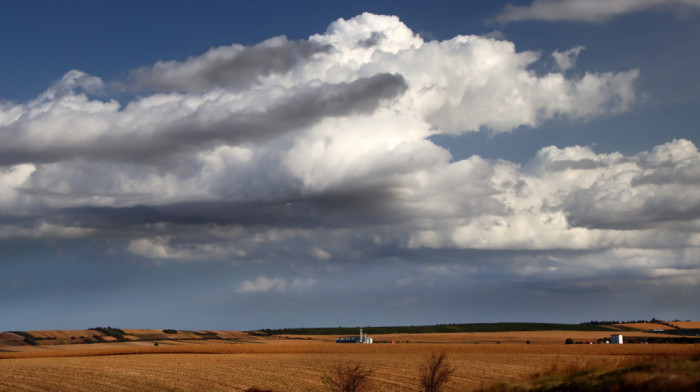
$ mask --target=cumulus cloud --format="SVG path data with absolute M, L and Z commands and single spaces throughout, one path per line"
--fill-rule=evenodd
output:
M 517 52 L 513 43 L 479 36 L 459 36 L 450 40 L 425 42 L 395 17 L 364 14 L 349 20 L 339 20 L 331 24 L 326 33 L 312 36 L 307 40 L 291 42 L 283 38 L 272 39 L 251 47 L 237 45 L 214 49 L 181 62 L 164 62 L 132 72 L 132 88 L 151 86 L 161 92 L 132 99 L 123 107 L 115 100 L 96 100 L 89 96 L 104 85 L 99 78 L 72 70 L 39 98 L 23 104 L 3 104 L 0 108 L 0 164 L 47 163 L 83 158 L 92 161 L 161 161 L 174 154 L 198 154 L 220 145 L 233 146 L 264 142 L 291 134 L 302 137 L 328 129 L 326 122 L 336 118 L 351 122 L 370 118 L 374 112 L 390 111 L 397 123 L 415 122 L 419 138 L 434 132 L 459 133 L 487 129 L 494 132 L 507 132 L 523 125 L 535 126 L 555 116 L 583 118 L 627 109 L 635 100 L 633 83 L 638 73 L 634 70 L 617 73 L 587 73 L 579 79 L 568 79 L 558 72 L 539 76 L 528 68 L 539 59 L 534 52 Z
M 695 231 L 700 217 L 700 194 L 692 178 L 700 167 L 700 155 L 693 143 L 686 140 L 675 140 L 652 150 L 628 157 L 618 153 L 598 154 L 586 147 L 547 147 L 541 150 L 533 160 L 523 167 L 505 161 L 489 162 L 474 158 L 461 174 L 471 180 L 470 191 L 479 190 L 481 204 L 473 207 L 470 202 L 439 196 L 441 203 L 453 219 L 422 219 L 425 228 L 414 232 L 409 243 L 414 247 L 451 247 L 485 249 L 602 249 L 616 247 L 633 247 L 698 246 L 700 239 Z M 432 181 L 427 187 L 439 194 L 447 191 L 447 185 Z M 658 170 L 666 174 L 663 181 L 658 181 Z M 435 205 L 429 202 L 417 205 Z M 463 161 L 452 165 L 465 165 Z
M 438 196 L 425 189 L 424 184 L 433 180 L 448 188 L 464 174 L 475 175 L 474 185 L 461 190 L 472 197 L 469 203 L 454 206 L 454 212 L 497 211 L 504 205 L 487 194 L 494 191 L 487 182 L 491 165 L 474 158 L 451 166 L 449 152 L 430 141 L 429 137 L 439 133 L 456 134 L 475 131 L 510 132 L 521 126 L 535 126 L 556 116 L 582 119 L 626 110 L 635 102 L 637 70 L 585 74 L 574 79 L 557 72 L 539 76 L 528 68 L 540 59 L 534 52 L 517 52 L 512 42 L 477 36 L 459 36 L 449 40 L 426 42 L 395 17 L 366 14 L 334 21 L 325 32 L 297 42 L 278 37 L 247 48 L 240 45 L 216 48 L 181 62 L 161 62 L 134 71 L 125 83 L 141 91 L 156 90 L 121 104 L 115 99 L 97 99 L 93 96 L 105 86 L 101 79 L 73 70 L 38 98 L 24 103 L 0 104 L 0 205 L 8 216 L 42 214 L 62 225 L 107 228 L 110 222 L 135 225 L 145 223 L 249 225 L 288 225 L 300 227 L 385 224 L 414 218 L 413 214 L 443 216 Z M 184 258 L 191 253 L 173 249 L 139 234 L 129 246 L 131 253 L 146 257 Z M 420 208 L 399 208 L 404 197 L 423 203 Z
M 525 20 L 542 20 L 546 21 L 575 20 L 590 22 L 600 22 L 626 13 L 642 11 L 653 9 L 700 9 L 700 1 L 696 0 L 589 0 L 585 1 L 575 0 L 535 0 L 532 4 L 524 6 L 509 4 L 501 11 L 495 19 L 501 23 L 506 23 Z
M 143 94 L 122 105 L 114 99 L 98 99 L 93 96 L 103 85 L 101 79 L 73 70 L 38 98 L 25 103 L 0 105 L 0 215 L 9 227 L 28 227 L 16 233 L 42 232 L 41 236 L 90 235 L 111 239 L 131 257 L 152 260 L 222 260 L 316 259 L 332 265 L 376 251 L 380 259 L 398 248 L 408 252 L 429 249 L 527 250 L 641 248 L 665 246 L 698 246 L 698 151 L 691 141 L 677 140 L 638 155 L 600 154 L 587 147 L 545 147 L 526 165 L 474 156 L 455 161 L 448 151 L 432 142 L 431 135 L 473 132 L 513 132 L 524 126 L 534 127 L 553 118 L 584 119 L 626 111 L 635 103 L 637 70 L 566 76 L 563 72 L 573 66 L 582 46 L 555 55 L 561 72 L 538 74 L 530 68 L 541 60 L 535 52 L 518 52 L 512 42 L 480 36 L 459 36 L 443 41 L 425 41 L 395 17 L 366 14 L 332 23 L 325 32 L 294 42 L 280 36 L 250 47 L 238 45 L 217 48 L 182 61 L 162 62 L 133 71 L 124 83 Z M 314 280 L 291 282 L 263 277 L 240 284 L 241 293 L 313 286 Z
M 652 151 L 641 153 L 628 162 L 611 163 L 589 187 L 573 189 L 566 198 L 564 205 L 570 220 L 576 224 L 591 227 L 615 227 L 631 229 L 656 225 L 662 222 L 694 222 L 700 217 L 700 199 L 697 195 L 697 186 L 700 182 L 700 157 L 694 144 L 686 140 L 676 140 L 657 147 Z

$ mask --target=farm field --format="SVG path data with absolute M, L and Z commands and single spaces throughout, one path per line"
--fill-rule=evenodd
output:
M 523 334 L 512 332 L 489 336 L 493 341 L 500 339 L 502 344 L 450 342 L 436 343 L 364 344 L 338 344 L 327 341 L 277 338 L 259 338 L 246 343 L 212 341 L 162 342 L 156 347 L 150 342 L 107 343 L 84 345 L 5 347 L 14 351 L 0 352 L 0 391 L 61 390 L 84 391 L 193 391 L 243 391 L 252 387 L 277 391 L 324 391 L 321 377 L 337 364 L 356 363 L 372 368 L 374 372 L 371 378 L 371 391 L 417 391 L 418 368 L 429 354 L 444 352 L 455 371 L 449 391 L 472 391 L 498 382 L 518 380 L 553 370 L 592 365 L 613 368 L 651 357 L 683 357 L 700 354 L 700 346 L 691 344 L 585 345 L 564 345 L 562 338 L 585 339 L 592 332 L 556 332 L 559 344 L 548 344 L 545 338 L 534 332 Z M 391 340 L 416 342 L 427 337 L 409 334 Z M 534 344 L 506 343 L 508 336 L 530 341 Z M 454 340 L 471 341 L 462 335 Z M 437 341 L 447 337 L 431 336 Z
M 604 338 L 609 338 L 614 331 L 511 331 L 508 332 L 440 333 L 410 334 L 387 334 L 371 335 L 375 343 L 451 343 L 470 343 L 474 344 L 487 343 L 525 343 L 529 341 L 533 344 L 563 344 L 568 337 L 578 341 L 593 341 Z M 327 335 L 280 335 L 285 338 L 300 339 L 311 339 L 324 341 L 335 341 L 336 337 Z M 673 335 L 645 332 L 631 332 L 628 334 L 638 337 L 673 337 Z
M 619 326 L 629 328 L 641 330 L 646 330 L 650 331 L 655 329 L 662 330 L 672 328 L 667 325 L 662 324 L 658 323 L 654 323 L 648 322 L 650 323 L 632 323 L 614 324 L 615 326 Z
M 669 324 L 673 325 L 678 328 L 691 329 L 700 329 L 700 321 L 680 321 L 676 322 L 670 322 Z

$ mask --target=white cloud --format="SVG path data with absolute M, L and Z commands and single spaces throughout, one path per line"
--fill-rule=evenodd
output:
M 325 261 L 329 260 L 333 257 L 331 253 L 323 249 L 318 247 L 314 247 L 309 252 L 312 256 L 313 257 L 318 260 Z
M 444 176 L 453 171 L 448 152 L 427 139 L 438 132 L 455 134 L 474 131 L 509 132 L 522 125 L 533 126 L 557 116 L 581 119 L 627 110 L 637 97 L 633 85 L 638 72 L 590 73 L 572 80 L 557 72 L 539 76 L 528 69 L 539 58 L 534 52 L 516 52 L 514 43 L 477 36 L 457 36 L 450 40 L 425 42 L 396 17 L 364 14 L 351 19 L 334 21 L 325 33 L 312 36 L 307 40 L 291 41 L 278 37 L 248 48 L 240 45 L 216 48 L 181 62 L 162 62 L 133 72 L 133 88 L 154 88 L 162 92 L 138 96 L 123 106 L 115 100 L 99 100 L 89 97 L 103 86 L 101 79 L 73 70 L 40 97 L 24 104 L 0 104 L 0 165 L 5 165 L 0 180 L 7 187 L 0 200 L 6 211 L 30 213 L 45 208 L 157 206 L 183 202 L 228 202 L 275 201 L 330 192 L 340 194 L 361 189 L 405 188 L 404 183 L 428 174 Z M 246 81 L 236 80 L 239 67 L 245 67 Z M 435 168 L 447 168 L 445 175 Z
M 166 242 L 160 239 L 137 239 L 130 242 L 128 249 L 131 253 L 148 258 L 159 259 L 166 259 L 174 257 L 171 251 L 169 251 L 169 247 Z
M 577 20 L 589 22 L 600 22 L 622 14 L 652 9 L 687 8 L 700 8 L 700 0 L 535 0 L 531 5 L 523 6 L 508 4 L 495 19 L 501 23 L 505 23 L 526 20 L 543 20 L 547 21 L 570 20 Z
M 555 51 L 552 53 L 552 57 L 553 57 L 556 63 L 558 68 L 563 72 L 574 67 L 577 59 L 581 51 L 585 49 L 585 47 L 580 45 L 573 48 L 563 52 Z
M 258 276 L 255 281 L 251 281 L 247 280 L 242 282 L 238 287 L 237 292 L 242 293 L 254 293 L 277 292 L 281 292 L 285 290 L 286 286 L 286 280 L 279 278 L 268 278 L 264 276 Z
M 36 169 L 36 167 L 32 164 L 20 164 L 7 167 L 0 167 L 0 188 L 3 192 L 0 192 L 0 208 L 9 210 L 20 205 L 21 194 L 18 192 L 21 188 L 29 179 Z
M 171 240 L 167 237 L 155 236 L 157 237 L 135 239 L 130 241 L 128 247 L 128 251 L 133 254 L 139 256 L 149 259 L 159 260 L 199 261 L 204 260 L 225 261 L 234 262 L 239 258 L 246 256 L 245 251 L 241 250 L 236 247 L 229 244 L 224 244 L 207 242 L 192 244 L 185 244 L 177 246 L 171 245 Z
M 92 76 L 78 70 L 71 70 L 65 74 L 62 78 L 47 90 L 40 98 L 43 100 L 52 100 L 65 95 L 70 95 L 74 94 L 76 90 L 80 89 L 87 93 L 94 94 L 101 92 L 105 88 L 103 81 L 98 77 Z
M 413 233 L 409 242 L 410 247 L 497 249 L 604 249 L 616 247 L 653 248 L 699 246 L 700 238 L 696 231 L 700 224 L 700 195 L 697 178 L 700 168 L 700 154 L 692 143 L 686 140 L 676 140 L 631 157 L 620 154 L 597 154 L 587 147 L 572 147 L 561 149 L 554 147 L 543 148 L 525 168 L 502 161 L 491 162 L 475 159 L 450 164 L 457 178 L 466 179 L 473 196 L 455 186 L 455 181 L 443 181 L 440 176 L 427 176 L 423 187 L 432 193 L 416 193 L 409 205 L 418 207 L 413 216 L 420 217 L 423 209 L 443 210 L 444 216 L 429 211 L 422 219 L 414 221 L 421 227 Z
M 332 23 L 326 32 L 298 42 L 276 38 L 251 47 L 235 46 L 216 48 L 181 62 L 163 62 L 133 72 L 133 86 L 145 93 L 122 106 L 115 100 L 100 101 L 89 97 L 103 82 L 82 72 L 71 72 L 41 97 L 24 104 L 0 104 L 0 213 L 15 217 L 31 216 L 35 228 L 38 216 L 57 227 L 79 227 L 109 236 L 149 225 L 162 225 L 162 230 L 143 229 L 127 239 L 129 253 L 148 259 L 181 260 L 256 260 L 294 248 L 306 259 L 337 260 L 347 255 L 339 240 L 379 237 L 392 245 L 414 248 L 517 249 L 607 249 L 616 247 L 695 246 L 698 242 L 698 151 L 690 141 L 678 140 L 639 155 L 599 154 L 587 147 L 545 147 L 525 167 L 505 160 L 492 161 L 476 156 L 454 162 L 449 152 L 431 141 L 430 136 L 478 131 L 510 132 L 521 126 L 535 126 L 555 117 L 582 119 L 624 111 L 635 103 L 637 70 L 585 74 L 571 79 L 562 73 L 538 74 L 530 69 L 540 58 L 533 52 L 518 52 L 512 42 L 477 36 L 458 36 L 448 40 L 426 42 L 395 17 L 366 14 Z M 572 67 L 582 46 L 555 55 L 562 71 Z M 279 287 L 281 281 L 265 278 L 244 287 Z M 238 80 L 234 71 L 242 67 L 251 80 Z M 267 56 L 281 56 L 279 64 Z

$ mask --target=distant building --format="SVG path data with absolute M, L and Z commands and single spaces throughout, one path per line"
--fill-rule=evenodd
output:
M 373 343 L 373 339 L 365 334 L 363 334 L 363 330 L 361 328 L 360 330 L 360 334 L 359 336 L 355 336 L 341 337 L 336 340 L 336 343 L 358 343 L 371 344 Z
M 618 335 L 612 335 L 610 341 L 611 344 L 623 344 L 623 336 L 620 334 L 616 334 Z

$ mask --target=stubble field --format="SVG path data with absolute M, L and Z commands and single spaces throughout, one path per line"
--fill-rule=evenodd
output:
M 70 390 L 75 391 L 241 391 L 254 387 L 276 391 L 324 391 L 321 377 L 337 364 L 356 363 L 373 369 L 370 391 L 418 391 L 418 367 L 431 353 L 445 353 L 455 372 L 447 390 L 454 391 L 472 391 L 498 382 L 522 379 L 553 370 L 590 366 L 614 368 L 652 357 L 681 357 L 700 354 L 699 345 L 573 345 L 536 343 L 539 334 L 530 332 L 534 344 L 516 343 L 474 343 L 462 336 L 422 336 L 423 340 L 455 340 L 448 343 L 404 343 L 412 337 L 406 335 L 403 343 L 366 345 L 358 344 L 338 344 L 328 341 L 293 339 L 261 339 L 247 343 L 219 342 L 162 342 L 155 348 L 152 343 L 138 342 L 24 348 L 18 352 L 0 352 L 0 391 Z M 493 335 L 491 340 L 495 342 L 504 335 Z M 589 338 L 574 334 L 567 333 L 574 338 Z M 417 336 L 412 336 L 414 342 L 422 339 Z

